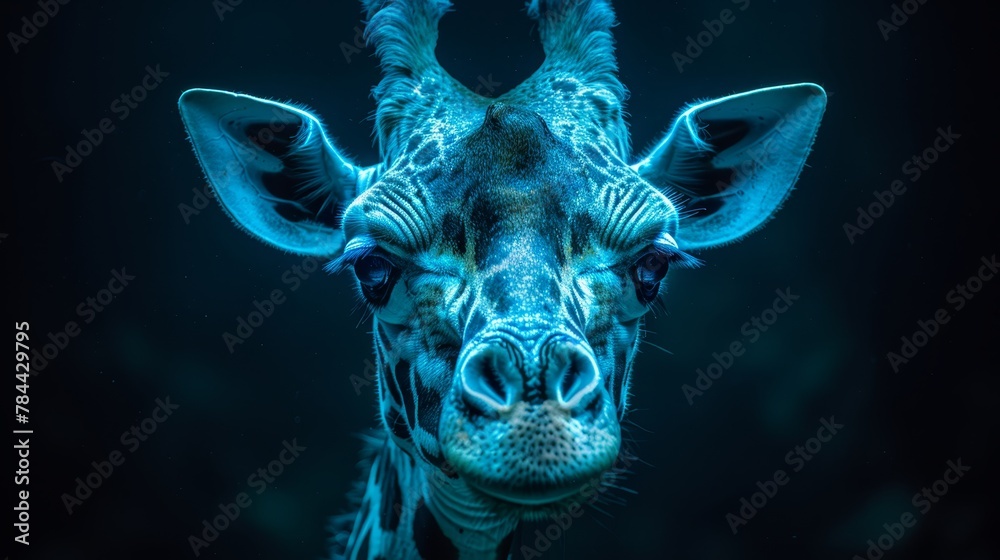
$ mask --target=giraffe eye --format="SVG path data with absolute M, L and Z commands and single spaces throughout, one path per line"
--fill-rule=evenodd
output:
M 362 294 L 372 304 L 378 306 L 384 305 L 388 300 L 393 285 L 399 274 L 399 270 L 386 259 L 378 255 L 367 255 L 356 260 L 353 265 L 355 274 L 361 286 Z
M 639 300 L 644 303 L 651 303 L 658 293 L 661 280 L 665 277 L 669 267 L 668 256 L 660 252 L 650 251 L 642 256 L 632 267 L 632 277 L 636 290 L 636 294 Z

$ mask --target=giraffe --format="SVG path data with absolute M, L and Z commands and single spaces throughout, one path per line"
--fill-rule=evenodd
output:
M 328 271 L 352 270 L 360 297 L 372 312 L 381 435 L 373 439 L 359 508 L 334 540 L 334 558 L 498 560 L 509 556 L 514 533 L 521 522 L 542 519 L 594 493 L 593 482 L 609 471 L 622 452 L 622 429 L 643 316 L 657 301 L 669 268 L 696 267 L 701 261 L 689 253 L 735 242 L 762 226 L 787 199 L 811 149 L 827 101 L 823 88 L 811 83 L 776 86 L 684 106 L 660 141 L 640 156 L 633 155 L 623 112 L 626 90 L 618 78 L 611 31 L 616 19 L 608 0 L 531 0 L 526 10 L 537 22 L 546 59 L 528 79 L 494 100 L 477 95 L 450 76 L 434 57 L 438 22 L 450 7 L 449 0 L 365 0 L 366 37 L 382 63 L 383 77 L 373 91 L 380 161 L 365 167 L 346 157 L 308 108 L 215 89 L 188 89 L 179 100 L 180 112 L 196 154 L 223 208 L 243 230 L 280 250 L 329 260 Z

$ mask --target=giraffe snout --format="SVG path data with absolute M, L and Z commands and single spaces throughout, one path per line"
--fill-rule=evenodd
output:
M 600 403 L 602 394 L 599 369 L 592 352 L 586 344 L 564 335 L 555 335 L 531 351 L 515 341 L 499 338 L 482 342 L 470 350 L 459 365 L 460 390 L 463 398 L 473 412 L 492 415 L 506 411 L 518 403 L 539 404 L 550 400 L 561 409 L 574 415 L 585 411 Z

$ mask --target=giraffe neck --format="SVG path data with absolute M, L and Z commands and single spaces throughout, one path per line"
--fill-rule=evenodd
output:
M 504 560 L 508 558 L 511 540 L 518 523 L 516 517 L 496 514 L 460 480 L 448 478 L 436 471 L 429 472 L 388 438 L 373 461 L 361 507 L 348 542 L 348 558 L 352 560 L 399 559 L 416 560 Z

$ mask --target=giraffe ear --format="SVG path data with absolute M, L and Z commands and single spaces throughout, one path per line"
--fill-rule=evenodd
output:
M 790 192 L 805 162 L 817 132 L 826 104 L 826 94 L 819 85 L 805 83 L 756 90 L 694 105 L 684 110 L 676 120 L 663 140 L 656 145 L 647 156 L 632 167 L 650 183 L 679 198 L 682 206 L 694 214 L 681 220 L 677 242 L 685 249 L 709 248 L 736 241 L 763 225 L 779 208 Z
M 344 239 L 339 227 L 340 212 L 355 197 L 360 179 L 367 176 L 368 170 L 356 167 L 341 154 L 326 135 L 319 120 L 308 112 L 293 106 L 228 92 L 204 89 L 192 89 L 183 93 L 179 101 L 180 113 L 198 158 L 222 205 L 237 224 L 256 237 L 278 248 L 303 255 L 328 256 L 337 254 L 342 250 Z

